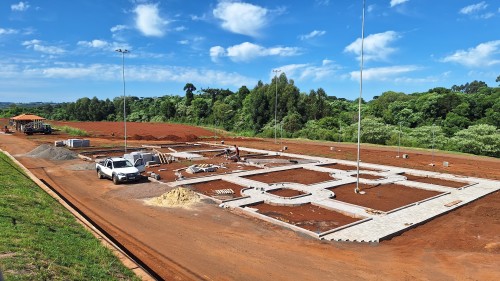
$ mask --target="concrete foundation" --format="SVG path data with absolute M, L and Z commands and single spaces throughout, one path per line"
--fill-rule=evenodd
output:
M 400 186 L 435 191 L 438 195 L 405 205 L 386 212 L 371 209 L 364 206 L 351 204 L 334 199 L 336 186 L 356 183 L 356 170 L 336 170 L 334 165 L 325 168 L 325 164 L 336 164 L 355 166 L 356 162 L 342 160 L 285 153 L 278 153 L 282 156 L 305 160 L 292 165 L 268 168 L 260 170 L 240 172 L 236 174 L 226 174 L 185 180 L 181 182 L 171 182 L 170 185 L 175 186 L 197 183 L 219 179 L 247 187 L 241 190 L 241 197 L 226 201 L 214 200 L 220 203 L 220 207 L 236 209 L 262 219 L 273 222 L 321 239 L 336 241 L 377 242 L 388 239 L 416 226 L 471 202 L 500 189 L 500 182 L 485 179 L 459 176 L 366 163 L 362 163 L 360 167 L 363 174 L 375 176 L 374 180 L 360 177 L 359 182 L 368 185 L 380 185 L 396 183 Z M 251 206 L 262 202 L 277 206 L 298 206 L 304 204 L 311 204 L 347 215 L 361 220 L 355 223 L 332 229 L 319 234 L 258 213 Z M 289 170 L 299 168 L 330 173 L 333 179 L 315 184 L 306 185 L 290 182 L 269 184 L 245 178 L 250 175 Z M 463 183 L 463 187 L 457 188 L 408 180 L 403 174 L 435 178 Z M 269 191 L 286 188 L 300 191 L 306 194 L 293 197 L 282 197 L 269 193 Z M 240 151 L 246 151 L 250 153 L 277 155 L 276 152 L 244 148 L 240 147 Z

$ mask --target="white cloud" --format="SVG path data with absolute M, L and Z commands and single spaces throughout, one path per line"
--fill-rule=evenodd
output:
M 25 41 L 21 44 L 24 46 L 28 49 L 32 49 L 36 51 L 52 55 L 62 54 L 66 51 L 62 48 L 54 46 L 48 46 L 42 45 L 42 41 L 35 39 L 29 41 Z
M 109 30 L 114 33 L 122 30 L 128 29 L 128 27 L 124 25 L 118 25 L 114 26 Z
M 194 15 L 190 15 L 191 19 L 194 21 L 203 21 L 207 20 L 207 18 L 206 14 L 202 14 L 201 16 Z
M 367 8 L 367 12 L 369 13 L 373 11 L 374 11 L 374 10 L 376 6 L 375 4 L 371 4 L 373 5 L 369 5 Z
M 252 36 L 258 36 L 260 30 L 267 24 L 267 16 L 269 12 L 266 8 L 247 3 L 239 2 L 221 1 L 213 11 L 214 17 L 221 20 L 223 28 L 232 32 L 235 33 Z
M 189 44 L 189 40 L 181 40 L 176 42 L 180 43 L 178 44 L 184 45 L 188 45 Z
M 209 53 L 210 51 L 210 56 L 212 60 L 212 61 L 217 62 L 219 58 L 225 56 L 226 54 L 226 52 L 224 48 L 220 46 L 213 46 L 215 47 L 211 47 Z
M 25 11 L 31 6 L 27 3 L 29 2 L 22 2 L 22 1 L 17 4 L 12 4 L 11 6 L 11 10 L 14 11 Z
M 452 62 L 456 63 L 461 64 L 468 67 L 479 67 L 490 66 L 495 65 L 500 63 L 500 40 L 499 40 L 482 43 L 473 48 L 469 48 L 468 50 L 458 50 L 453 54 L 446 57 L 441 60 L 443 62 Z
M 131 65 L 127 67 L 127 81 L 152 82 L 173 82 L 184 83 L 187 81 L 197 84 L 214 85 L 214 81 L 217 81 L 217 86 L 230 86 L 239 87 L 242 85 L 251 85 L 256 83 L 255 79 L 243 76 L 239 74 L 230 72 L 219 71 L 208 69 L 202 69 L 186 67 L 169 66 L 151 65 Z M 17 77 L 36 78 L 44 78 L 81 79 L 101 81 L 112 81 L 122 79 L 121 75 L 121 65 L 117 64 L 92 64 L 62 63 L 59 65 L 43 68 L 4 69 L 7 73 L 17 72 Z M 0 73 L 3 73 L 2 68 L 0 68 Z
M 287 77 L 298 81 L 309 80 L 318 81 L 332 76 L 337 69 L 341 68 L 337 65 L 335 65 L 333 61 L 329 60 L 323 60 L 321 65 L 305 64 L 294 64 L 286 65 L 278 67 L 282 72 L 286 73 Z M 274 73 L 270 73 L 270 78 L 274 77 Z
M 13 29 L 8 29 L 0 28 L 0 35 L 7 35 L 12 34 L 16 34 L 20 31 Z
M 404 3 L 410 1 L 408 0 L 391 0 L 390 2 L 390 6 L 393 7 Z
M 464 14 L 471 14 L 476 13 L 487 8 L 488 5 L 483 1 L 482 2 L 464 7 L 459 11 L 459 13 Z
M 81 46 L 84 46 L 96 48 L 103 48 L 109 46 L 109 43 L 103 40 L 95 39 L 96 40 L 88 41 L 79 41 L 77 44 Z
M 396 51 L 397 49 L 389 46 L 389 44 L 401 37 L 397 32 L 391 31 L 387 31 L 383 33 L 372 34 L 368 36 L 364 39 L 364 59 L 367 61 L 372 60 L 374 61 L 387 60 L 388 56 Z M 361 38 L 358 38 L 352 43 L 346 47 L 345 46 L 344 52 L 353 53 L 358 55 L 358 60 L 360 60 L 361 48 Z
M 108 51 L 113 51 L 120 48 L 122 49 L 126 49 L 130 50 L 132 48 L 127 44 L 119 42 L 108 42 L 104 40 L 96 39 L 95 39 L 91 41 L 81 41 L 77 42 L 78 47 L 79 46 L 86 47 L 96 49 Z
M 321 36 L 327 33 L 325 32 L 327 31 L 323 31 L 315 30 L 309 33 L 310 34 L 300 35 L 299 38 L 301 40 L 308 40 L 312 38 Z
M 383 67 L 371 68 L 363 70 L 363 80 L 371 80 L 386 81 L 390 80 L 393 81 L 396 79 L 405 79 L 397 76 L 395 79 L 395 76 L 415 71 L 420 69 L 420 67 L 413 65 L 404 65 L 402 66 L 397 66 Z M 351 80 L 360 80 L 360 71 L 353 71 L 349 73 Z
M 140 32 L 146 36 L 162 37 L 165 33 L 164 29 L 168 21 L 161 18 L 157 4 L 142 4 L 137 6 L 134 10 L 136 14 L 136 27 Z
M 299 48 L 293 47 L 282 47 L 280 46 L 268 48 L 263 47 L 259 45 L 248 42 L 243 43 L 238 45 L 231 46 L 226 49 L 220 46 L 211 47 L 210 54 L 213 61 L 215 61 L 220 57 L 227 56 L 232 60 L 237 62 L 242 61 L 248 61 L 254 58 L 268 56 L 293 56 L 299 54 Z

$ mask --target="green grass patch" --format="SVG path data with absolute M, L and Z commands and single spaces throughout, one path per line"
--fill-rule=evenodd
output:
M 0 180 L 1 184 L 0 193 L 0 268 L 3 273 L 5 280 L 140 280 L 128 269 L 88 231 L 76 221 L 74 217 L 61 205 L 41 189 L 15 164 L 4 154 L 0 152 Z
M 89 136 L 89 133 L 84 130 L 78 129 L 79 128 L 75 128 L 68 126 L 62 126 L 64 127 L 56 128 L 59 130 L 73 136 L 77 136 L 84 137 Z

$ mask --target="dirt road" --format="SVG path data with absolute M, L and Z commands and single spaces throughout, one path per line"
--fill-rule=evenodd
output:
M 203 202 L 190 209 L 169 209 L 144 205 L 140 199 L 159 195 L 170 189 L 164 185 L 149 183 L 116 186 L 106 180 L 98 180 L 93 170 L 74 171 L 67 167 L 83 164 L 81 160 L 51 161 L 17 155 L 18 159 L 36 175 L 50 183 L 95 221 L 167 280 L 428 280 L 499 280 L 500 240 L 500 192 L 495 193 L 407 232 L 391 240 L 375 245 L 329 242 L 315 240 L 287 229 L 225 210 L 209 202 Z M 25 153 L 38 145 L 22 136 L 10 136 L 0 135 L 0 148 L 15 154 Z M 330 150 L 312 151 L 312 146 L 288 143 L 291 153 L 298 153 L 302 151 L 328 155 Z M 466 172 L 482 174 L 499 179 L 498 165 L 485 174 L 478 168 Z M 251 143 L 254 147 L 265 145 L 256 141 Z M 378 163 L 385 164 L 381 156 Z

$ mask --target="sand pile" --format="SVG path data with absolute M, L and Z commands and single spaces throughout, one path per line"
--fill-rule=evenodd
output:
M 189 189 L 181 187 L 178 187 L 158 197 L 146 200 L 146 204 L 151 205 L 165 207 L 188 207 L 200 201 L 200 196 L 193 191 Z
M 36 158 L 41 158 L 53 160 L 69 160 L 78 158 L 77 154 L 65 148 L 61 147 L 55 147 L 48 144 L 42 144 L 30 152 L 25 155 Z

